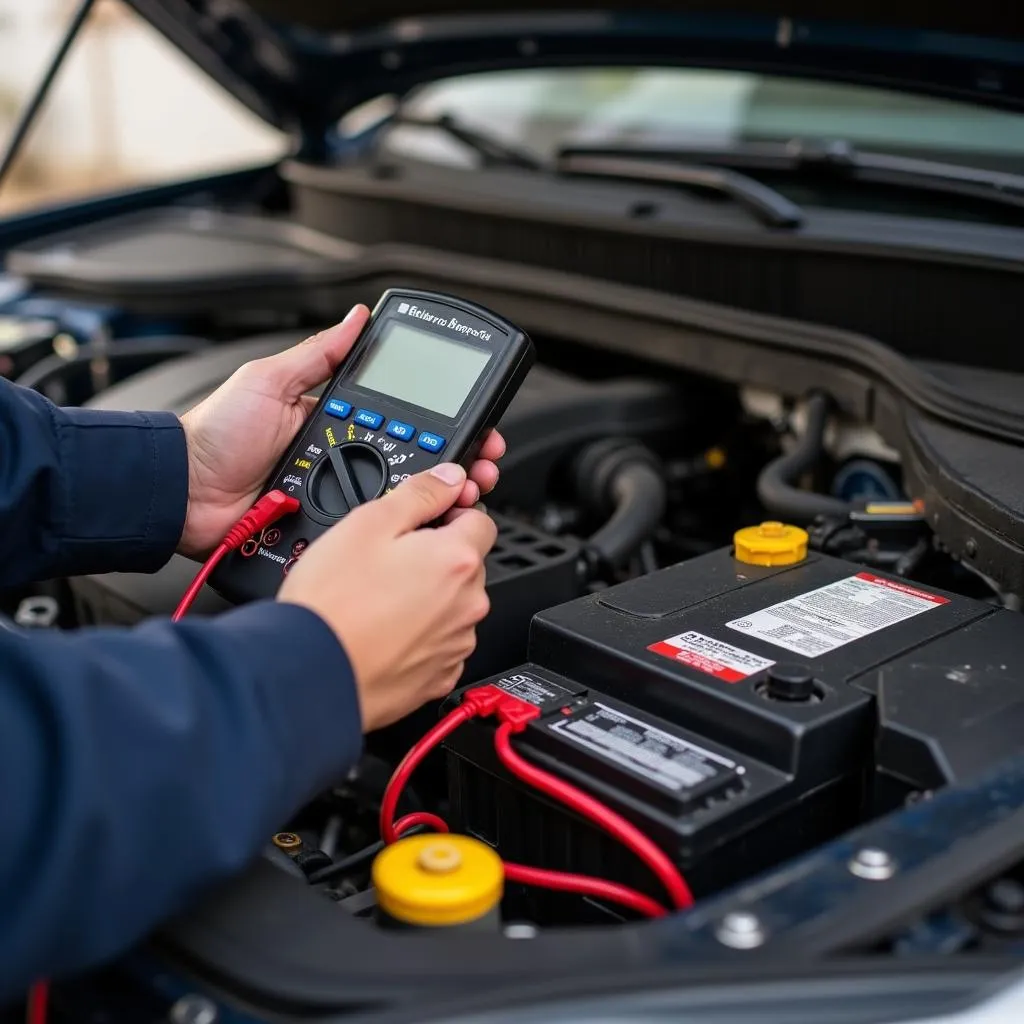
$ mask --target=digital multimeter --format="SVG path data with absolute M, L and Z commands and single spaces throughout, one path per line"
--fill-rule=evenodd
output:
M 235 602 L 272 596 L 294 563 L 313 540 L 357 506 L 381 496 L 409 476 L 445 460 L 470 466 L 486 433 L 496 424 L 533 364 L 536 352 L 528 335 L 486 309 L 446 295 L 393 288 L 383 294 L 359 338 L 292 445 L 267 482 L 264 492 L 275 488 L 300 500 L 300 510 L 252 538 L 223 562 L 212 575 L 211 586 Z

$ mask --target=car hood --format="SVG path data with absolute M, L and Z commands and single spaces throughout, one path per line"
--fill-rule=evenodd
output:
M 559 64 L 682 65 L 758 70 L 906 89 L 1013 109 L 1024 109 L 1024 30 L 1018 5 L 989 3 L 922 5 L 905 0 L 743 0 L 646 0 L 638 10 L 627 5 L 520 0 L 508 6 L 497 0 L 374 0 L 373 4 L 332 0 L 128 0 L 129 4 L 223 86 L 268 122 L 295 135 L 304 146 L 315 149 L 337 117 L 361 102 L 383 94 L 398 95 L 423 82 L 472 71 Z

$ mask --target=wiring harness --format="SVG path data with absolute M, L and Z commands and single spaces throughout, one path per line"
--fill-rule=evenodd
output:
M 489 684 L 467 691 L 461 704 L 447 715 L 413 746 L 392 775 L 382 800 L 380 822 L 382 841 L 392 844 L 411 828 L 425 825 L 439 832 L 449 832 L 447 823 L 435 815 L 419 811 L 395 820 L 399 800 L 411 777 L 424 759 L 461 725 L 473 718 L 495 716 L 499 723 L 495 736 L 495 750 L 502 764 L 510 774 L 591 821 L 632 851 L 661 882 L 674 909 L 686 909 L 694 904 L 690 888 L 667 856 L 646 835 L 617 813 L 574 786 L 525 761 L 513 748 L 511 738 L 541 714 L 538 708 Z M 505 862 L 505 877 L 512 882 L 586 895 L 616 903 L 647 917 L 662 917 L 668 912 L 666 907 L 644 894 L 626 886 L 595 877 L 537 868 Z

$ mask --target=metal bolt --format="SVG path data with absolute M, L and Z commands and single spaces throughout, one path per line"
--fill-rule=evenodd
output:
M 968 539 L 966 546 L 966 552 L 968 557 L 972 558 L 976 557 L 978 548 L 977 547 L 977 542 L 973 539 Z
M 747 911 L 729 912 L 721 921 L 716 931 L 716 936 L 722 944 L 735 949 L 750 949 L 758 947 L 764 943 L 766 936 L 765 931 L 756 915 Z
M 206 997 L 199 995 L 187 995 L 182 997 L 174 1003 L 169 1012 L 169 1021 L 173 1024 L 216 1024 L 219 1015 L 216 1005 Z
M 283 851 L 290 854 L 296 853 L 303 848 L 303 842 L 300 836 L 292 832 L 279 832 L 272 837 L 272 841 L 274 845 Z
M 859 851 L 852 859 L 849 864 L 849 870 L 855 875 L 866 880 L 878 881 L 890 879 L 896 872 L 896 864 L 892 857 L 884 850 L 877 848 L 866 848 Z

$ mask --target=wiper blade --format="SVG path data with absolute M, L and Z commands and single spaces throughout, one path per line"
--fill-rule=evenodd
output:
M 726 168 L 649 156 L 645 153 L 625 155 L 626 151 L 616 154 L 602 154 L 563 150 L 559 153 L 554 169 L 560 173 L 654 182 L 709 189 L 729 197 L 752 212 L 761 222 L 771 227 L 793 229 L 802 225 L 804 218 L 802 210 L 794 203 L 777 191 L 748 176 Z
M 427 118 L 398 109 L 383 122 L 386 127 L 409 126 L 442 131 L 479 154 L 487 165 L 513 167 L 539 172 L 552 171 L 563 174 L 657 182 L 709 189 L 728 196 L 747 208 L 764 223 L 772 227 L 795 228 L 803 223 L 803 215 L 799 207 L 773 189 L 751 178 L 724 168 L 652 161 L 642 154 L 635 159 L 611 156 L 561 155 L 552 166 L 533 153 L 499 139 L 481 129 L 473 128 L 449 113 Z
M 860 180 L 987 199 L 1024 206 L 1024 176 L 981 168 L 890 154 L 859 151 L 846 142 L 836 142 L 823 145 L 795 141 L 789 147 L 797 166 L 833 168 Z
M 434 117 L 422 117 L 400 110 L 386 119 L 386 126 L 406 126 L 433 129 L 444 132 L 481 156 L 487 165 L 509 166 L 538 171 L 546 167 L 539 157 L 526 150 L 498 139 L 488 133 L 469 126 L 450 114 L 444 114 Z
M 1024 206 L 1024 175 L 858 149 L 846 141 L 792 139 L 788 141 L 741 142 L 720 146 L 671 142 L 653 145 L 565 146 L 558 152 L 558 159 L 605 157 L 656 160 L 685 160 L 713 166 L 755 171 L 832 173 L 849 180 L 976 198 L 1020 207 Z

